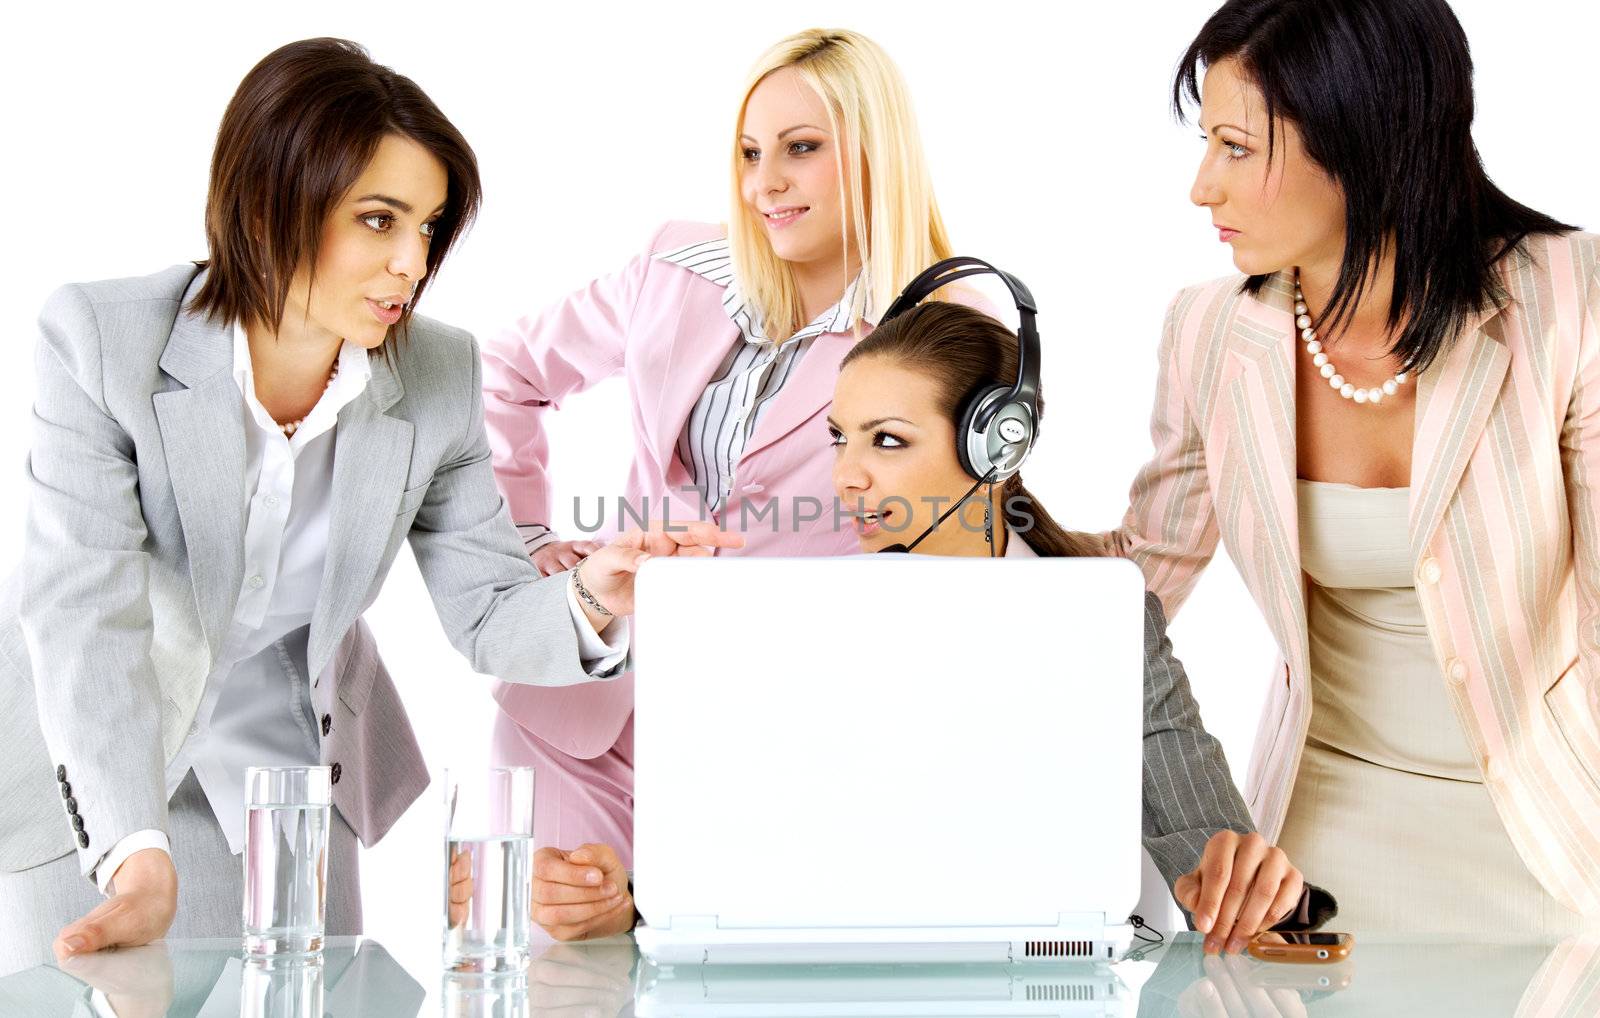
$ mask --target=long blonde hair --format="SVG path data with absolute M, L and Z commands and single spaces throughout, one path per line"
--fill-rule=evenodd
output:
M 881 314 L 905 285 L 928 265 L 953 254 L 935 199 L 909 94 L 897 68 L 878 44 L 850 30 L 810 29 L 780 40 L 757 60 L 747 80 L 735 124 L 742 125 L 750 95 L 761 81 L 774 71 L 791 66 L 822 99 L 828 111 L 841 194 L 850 200 L 841 203 L 841 237 L 849 237 L 847 217 L 853 214 L 857 252 L 865 285 L 857 287 L 850 313 L 851 323 L 857 330 L 868 307 Z M 741 195 L 742 152 L 736 136 L 732 145 L 732 210 L 728 234 L 733 267 L 743 294 L 763 316 L 764 332 L 774 339 L 785 339 L 806 324 L 800 295 L 790 266 L 776 256 L 758 219 L 746 206 Z M 847 239 L 841 243 L 841 259 L 848 265 Z

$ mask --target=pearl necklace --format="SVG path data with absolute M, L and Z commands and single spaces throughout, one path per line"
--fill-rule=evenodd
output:
M 1403 370 L 1382 383 L 1380 387 L 1358 388 L 1347 382 L 1334 366 L 1317 337 L 1296 273 L 1294 294 L 1296 322 L 1307 351 L 1321 375 L 1339 395 L 1356 403 L 1377 405 L 1384 396 L 1394 396 L 1400 385 L 1406 382 L 1409 374 Z
M 292 438 L 293 434 L 303 425 L 310 415 L 309 411 L 308 414 L 296 420 L 278 425 L 285 437 Z M 324 395 L 337 377 L 339 370 L 339 362 L 336 356 L 331 369 L 324 390 Z

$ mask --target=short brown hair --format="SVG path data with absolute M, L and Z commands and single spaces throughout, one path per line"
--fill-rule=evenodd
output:
M 245 76 L 223 115 L 211 165 L 205 224 L 209 254 L 208 273 L 190 307 L 220 321 L 256 320 L 275 328 L 281 323 L 291 281 L 301 262 L 315 265 L 322 224 L 366 167 L 383 137 L 394 134 L 412 139 L 441 161 L 448 175 L 447 205 L 435 225 L 425 263 L 430 277 L 476 214 L 482 197 L 476 157 L 462 135 L 413 81 L 373 61 L 361 45 L 333 37 L 293 41 L 269 54 Z M 424 285 L 422 280 L 397 327 L 404 329 Z

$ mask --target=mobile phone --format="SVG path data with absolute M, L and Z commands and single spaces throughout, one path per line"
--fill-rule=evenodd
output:
M 1253 938 L 1248 947 L 1248 953 L 1259 960 L 1277 962 L 1325 964 L 1342 961 L 1349 957 L 1354 939 L 1351 934 L 1311 932 L 1301 933 L 1268 932 Z

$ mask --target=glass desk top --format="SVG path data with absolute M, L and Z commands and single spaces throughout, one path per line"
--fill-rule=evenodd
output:
M 1278 1018 L 1399 1015 L 1462 1018 L 1594 1018 L 1600 1014 L 1600 935 L 1552 944 L 1493 944 L 1359 936 L 1350 959 L 1337 965 L 1264 964 L 1249 958 L 1203 958 L 1199 936 L 1182 932 L 1163 945 L 1115 964 L 728 967 L 680 966 L 662 971 L 640 960 L 630 939 L 538 947 L 524 978 L 509 980 L 407 970 L 374 938 L 331 938 L 319 964 L 283 963 L 271 968 L 242 960 L 237 940 L 177 940 L 38 967 L 0 979 L 0 1015 L 48 1016 L 334 1018 L 435 1015 L 465 1018 L 668 1016 L 939 1016 L 1058 1015 L 1064 1018 Z

